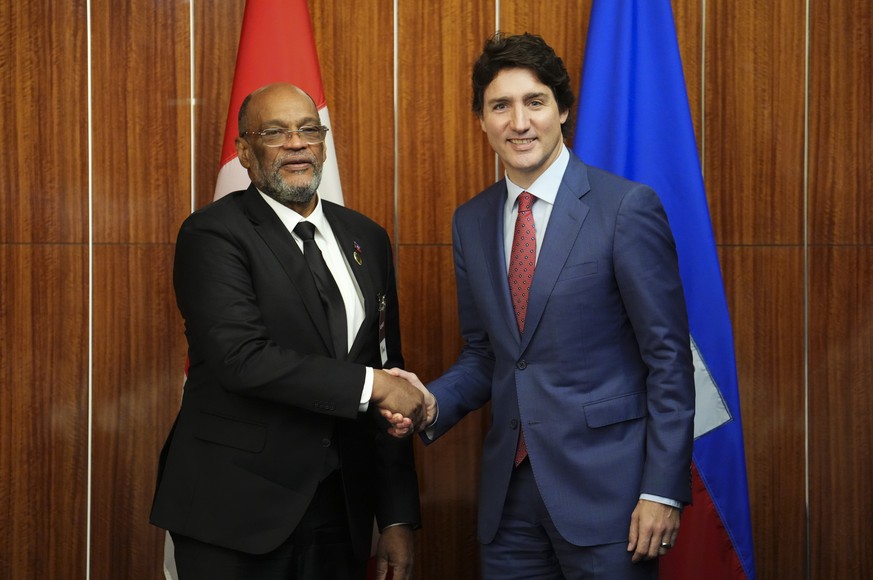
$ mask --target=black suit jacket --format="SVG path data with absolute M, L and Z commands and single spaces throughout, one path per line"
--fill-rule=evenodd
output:
M 418 488 L 410 441 L 387 436 L 383 421 L 372 408 L 366 413 L 358 413 L 366 366 L 382 368 L 379 346 L 379 303 L 384 296 L 387 357 L 385 368 L 403 365 L 393 258 L 387 232 L 364 215 L 321 199 L 320 203 L 364 297 L 365 319 L 346 357 L 339 361 L 332 356 L 326 316 L 305 259 L 290 234 L 254 187 L 229 195 L 192 214 L 181 226 L 175 250 L 174 283 L 178 305 L 185 322 L 190 365 L 179 415 L 162 451 L 151 522 L 168 530 L 213 544 L 253 554 L 270 552 L 290 536 L 305 511 L 327 466 L 339 456 L 345 486 L 353 542 L 360 557 L 368 555 L 374 513 L 381 527 L 393 523 L 419 524 Z M 357 249 L 362 265 L 352 257 Z

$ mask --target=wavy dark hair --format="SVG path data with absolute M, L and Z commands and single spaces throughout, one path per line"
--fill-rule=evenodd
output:
M 482 53 L 473 67 L 472 78 L 473 95 L 472 104 L 473 111 L 480 119 L 483 114 L 484 91 L 502 69 L 517 68 L 528 69 L 544 84 L 550 88 L 556 100 L 560 112 L 568 111 L 568 118 L 562 125 L 562 133 L 565 138 L 571 137 L 573 129 L 573 114 L 572 107 L 575 101 L 575 96 L 571 88 L 570 78 L 562 60 L 548 44 L 540 36 L 528 33 L 512 36 L 498 31 L 485 42 Z

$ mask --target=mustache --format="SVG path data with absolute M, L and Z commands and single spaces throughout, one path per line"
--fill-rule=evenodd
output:
M 274 166 L 278 168 L 286 164 L 297 163 L 308 163 L 313 165 L 317 165 L 317 160 L 314 155 L 305 153 L 291 153 L 283 157 L 278 157 L 274 162 Z

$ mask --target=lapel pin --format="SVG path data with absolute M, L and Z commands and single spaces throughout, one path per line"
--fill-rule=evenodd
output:
M 355 241 L 353 241 L 354 251 L 353 256 L 358 265 L 362 266 L 363 263 L 362 254 L 363 253 L 359 244 Z

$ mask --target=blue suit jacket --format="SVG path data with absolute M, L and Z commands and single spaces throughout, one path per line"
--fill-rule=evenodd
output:
M 660 200 L 652 189 L 589 166 L 571 154 L 542 243 L 530 292 L 524 334 L 519 334 L 510 297 L 504 251 L 503 210 L 507 192 L 503 179 L 457 209 L 453 222 L 453 239 L 460 322 L 466 345 L 454 366 L 429 386 L 439 402 L 439 415 L 433 436 L 437 439 L 465 415 L 490 400 L 492 423 L 484 441 L 479 508 L 479 541 L 491 542 L 498 527 L 513 464 L 519 424 L 523 424 L 531 464 L 540 492 L 560 534 L 576 546 L 626 541 L 632 512 L 642 492 L 690 503 L 690 472 L 694 407 L 693 367 L 684 298 L 673 237 Z

